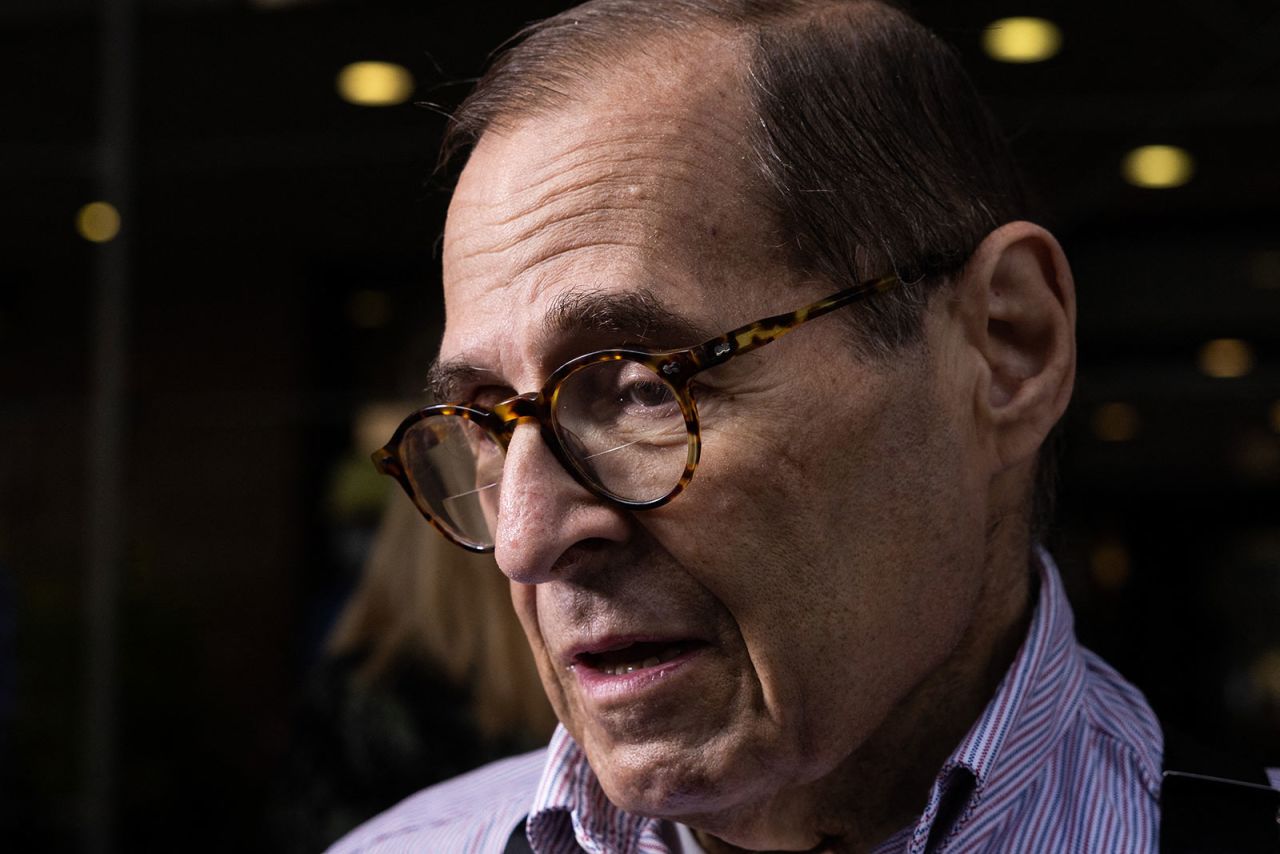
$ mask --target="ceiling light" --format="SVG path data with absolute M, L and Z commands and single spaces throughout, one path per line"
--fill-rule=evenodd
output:
M 87 204 L 80 208 L 75 217 L 75 228 L 82 238 L 97 243 L 105 243 L 115 238 L 119 232 L 121 221 L 117 209 L 109 203 L 102 201 L 96 201 Z
M 1050 58 L 1059 52 L 1062 40 L 1062 33 L 1058 26 L 1047 19 L 1032 17 L 1010 17 L 994 21 L 985 28 L 983 35 L 983 47 L 989 56 L 998 61 L 1013 63 L 1031 63 L 1043 61 Z
M 1115 539 L 1106 539 L 1096 544 L 1090 556 L 1090 568 L 1092 577 L 1098 586 L 1106 590 L 1117 590 L 1127 583 L 1131 575 L 1131 560 L 1129 551 L 1123 542 Z
M 1120 402 L 1112 402 L 1098 407 L 1093 414 L 1092 426 L 1095 436 L 1105 442 L 1123 442 L 1131 440 L 1138 434 L 1140 419 L 1137 409 L 1131 404 Z
M 348 64 L 338 73 L 336 84 L 340 96 L 350 103 L 365 106 L 387 106 L 403 103 L 411 97 L 414 87 L 413 77 L 407 69 L 397 64 L 377 61 L 364 61 Z
M 1208 342 L 1200 348 L 1198 361 L 1201 372 L 1213 378 L 1237 378 L 1247 375 L 1252 369 L 1254 360 L 1252 350 L 1246 342 L 1238 339 L 1218 339 Z
M 1125 156 L 1122 166 L 1122 171 L 1126 181 L 1138 187 L 1161 189 L 1177 187 L 1187 183 L 1193 176 L 1195 169 L 1194 159 L 1187 150 L 1171 145 L 1147 145 L 1132 150 Z

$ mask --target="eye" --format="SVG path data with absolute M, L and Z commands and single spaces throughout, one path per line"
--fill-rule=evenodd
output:
M 629 417 L 663 415 L 679 408 L 674 391 L 669 384 L 647 367 L 637 363 L 624 363 L 613 375 L 612 388 L 608 390 L 616 412 Z
M 582 425 L 588 423 L 601 426 L 630 423 L 639 428 L 640 424 L 673 419 L 684 424 L 676 392 L 667 382 L 644 364 L 626 360 L 609 360 L 588 365 L 569 376 L 560 388 L 556 405 L 562 421 L 572 421 Z
M 651 374 L 649 379 L 638 379 L 622 389 L 619 398 L 619 402 L 625 405 L 634 405 L 644 407 L 661 407 L 673 404 L 675 399 L 673 391 L 667 384 Z

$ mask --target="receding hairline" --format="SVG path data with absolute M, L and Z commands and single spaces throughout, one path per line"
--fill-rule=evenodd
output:
M 757 117 L 754 90 L 760 83 L 753 70 L 761 32 L 766 27 L 802 27 L 828 15 L 853 14 L 866 21 L 906 14 L 888 0 L 785 0 L 774 8 L 747 0 L 739 3 L 737 12 L 703 0 L 680 0 L 662 5 L 664 16 L 640 14 L 646 3 L 640 0 L 629 5 L 635 13 L 611 14 L 607 17 L 608 28 L 595 30 L 592 38 L 573 34 L 575 51 L 567 52 L 554 42 L 541 51 L 539 41 L 558 22 L 584 23 L 572 16 L 581 11 L 579 6 L 533 24 L 517 33 L 495 51 L 485 82 L 496 75 L 503 83 L 496 91 L 483 83 L 475 90 L 483 97 L 466 99 L 450 121 L 440 153 L 440 168 L 454 165 L 459 155 L 467 155 L 487 132 L 512 133 L 522 123 L 591 99 L 603 81 L 648 70 L 636 67 L 636 60 L 650 57 L 655 50 L 688 50 L 685 68 L 692 70 L 705 60 L 708 37 L 726 48 L 738 76 L 731 81 L 738 86 L 751 122 Z M 516 69 L 503 68 L 516 55 L 522 64 Z M 661 76 L 660 68 L 653 68 L 654 76 Z
M 564 57 L 564 63 L 582 63 L 574 72 L 583 74 L 583 83 L 572 91 L 548 90 L 538 98 L 506 104 L 491 117 L 482 134 L 509 135 L 516 133 L 529 122 L 575 110 L 588 110 L 616 105 L 616 92 L 621 88 L 647 91 L 658 97 L 680 92 L 688 101 L 705 98 L 721 85 L 731 88 L 718 94 L 730 109 L 739 109 L 744 126 L 751 121 L 753 104 L 746 86 L 750 79 L 750 46 L 745 37 L 719 27 L 711 38 L 695 39 L 690 34 L 655 30 L 642 42 L 618 45 L 616 52 L 597 65 L 590 58 Z M 697 57 L 689 55 L 696 48 Z

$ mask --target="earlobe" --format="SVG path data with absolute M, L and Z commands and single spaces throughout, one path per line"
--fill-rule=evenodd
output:
M 990 427 L 992 444 L 1002 468 L 1032 459 L 1069 401 L 1075 377 L 1075 293 L 1070 267 L 1057 240 L 1043 228 L 1028 222 L 1013 222 L 994 231 L 985 238 L 966 265 L 962 285 L 970 338 L 985 368 L 986 384 L 979 384 L 975 404 L 984 423 Z

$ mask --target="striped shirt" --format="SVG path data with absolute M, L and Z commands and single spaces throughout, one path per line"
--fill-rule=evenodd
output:
M 1052 559 L 1040 551 L 1038 600 L 1025 641 L 986 709 L 940 769 L 917 821 L 876 847 L 875 854 L 1038 851 L 1154 852 L 1158 837 L 1162 736 L 1157 720 L 1140 692 L 1075 640 L 1071 611 Z M 408 852 L 503 852 L 513 830 L 527 817 L 527 840 L 536 854 L 682 854 L 679 838 L 671 823 L 626 813 L 609 803 L 579 746 L 559 727 L 546 750 L 504 760 L 419 793 L 352 832 L 329 850 L 338 854 Z

